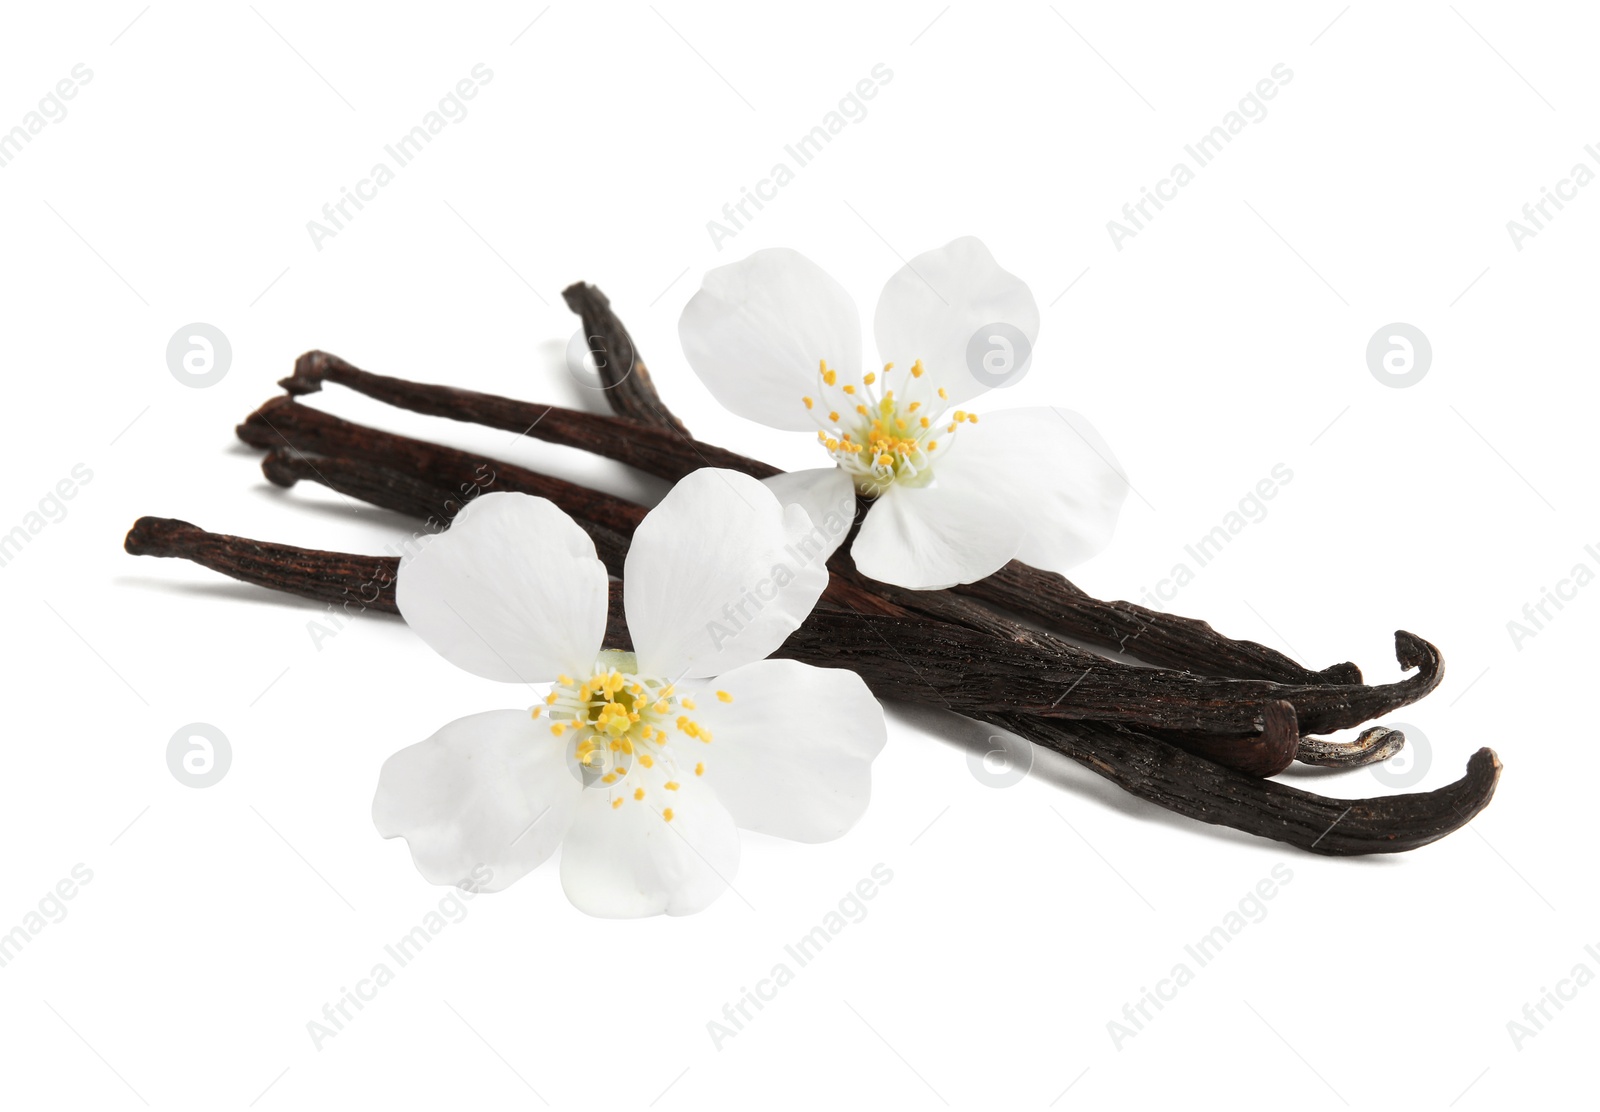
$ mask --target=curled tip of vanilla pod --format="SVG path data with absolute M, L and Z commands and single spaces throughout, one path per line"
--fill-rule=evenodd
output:
M 1300 737 L 1296 759 L 1305 764 L 1323 767 L 1343 768 L 1360 767 L 1384 762 L 1403 750 L 1406 740 L 1403 731 L 1376 725 L 1363 731 L 1353 742 L 1338 742 L 1310 736 Z

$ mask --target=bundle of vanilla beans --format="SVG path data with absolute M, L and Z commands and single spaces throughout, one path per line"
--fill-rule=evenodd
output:
M 1405 743 L 1400 732 L 1373 726 L 1346 744 L 1309 735 L 1356 727 L 1428 695 L 1443 677 L 1438 649 L 1409 632 L 1395 633 L 1397 661 L 1415 674 L 1398 683 L 1369 686 L 1350 662 L 1314 671 L 1263 645 L 1224 637 L 1202 621 L 1090 597 L 1061 576 L 1014 562 L 984 580 L 949 590 L 911 591 L 868 580 L 853 569 L 846 542 L 829 562 L 830 582 L 814 612 L 777 655 L 858 672 L 879 697 L 942 707 L 1062 753 L 1139 797 L 1183 815 L 1333 856 L 1401 852 L 1432 842 L 1468 823 L 1491 799 L 1502 766 L 1488 747 L 1471 755 L 1463 778 L 1435 791 L 1358 799 L 1324 797 L 1266 779 L 1296 762 L 1349 767 L 1385 760 Z M 629 335 L 600 291 L 581 282 L 563 293 L 583 321 L 614 417 L 368 373 L 321 351 L 301 356 L 284 390 L 237 426 L 242 441 L 267 452 L 262 470 L 278 486 L 309 479 L 356 499 L 442 527 L 472 497 L 487 490 L 524 492 L 549 498 L 587 530 L 614 580 L 606 647 L 629 648 L 619 582 L 631 536 L 646 507 L 496 459 L 347 422 L 295 400 L 331 382 L 403 409 L 487 426 L 589 451 L 671 482 L 708 465 L 766 478 L 778 469 L 695 439 L 661 401 Z M 183 558 L 243 581 L 360 611 L 393 613 L 397 559 L 322 551 L 211 533 L 181 520 L 143 516 L 124 542 L 131 554 Z M 1144 663 L 1131 665 L 1081 646 L 1100 646 Z

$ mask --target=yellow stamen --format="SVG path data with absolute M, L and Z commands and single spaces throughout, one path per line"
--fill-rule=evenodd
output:
M 678 791 L 680 786 L 677 781 L 669 781 L 664 784 L 664 789 L 671 791 Z
M 637 801 L 642 801 L 646 794 L 643 788 L 637 788 L 634 793 L 633 798 Z
M 611 805 L 614 810 L 621 807 L 623 803 L 622 797 L 618 797 L 613 800 Z
M 698 776 L 703 775 L 705 766 L 703 762 L 696 764 L 694 772 Z
M 663 820 L 668 822 L 672 821 L 674 813 L 672 808 L 665 808 L 662 813 Z
M 806 396 L 802 399 L 805 406 L 808 410 L 813 408 L 814 404 L 814 399 L 808 396 Z
M 715 693 L 718 700 L 724 703 L 731 703 L 733 700 L 733 696 L 725 691 L 719 690 Z

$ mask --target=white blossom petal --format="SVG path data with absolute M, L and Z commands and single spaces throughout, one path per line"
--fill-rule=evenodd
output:
M 814 528 L 808 536 L 822 551 L 821 559 L 825 561 L 846 538 L 856 513 L 856 496 L 854 484 L 840 468 L 836 466 L 781 473 L 761 480 L 784 505 L 799 504 L 806 510 Z
M 875 311 L 874 330 L 881 359 L 905 367 L 920 358 L 927 373 L 918 384 L 931 393 L 943 386 L 949 406 L 957 406 L 980 395 L 997 383 L 968 359 L 975 335 L 985 351 L 992 346 L 990 325 L 1005 325 L 1025 340 L 1029 359 L 1039 332 L 1039 310 L 1027 285 L 1000 267 L 983 243 L 974 237 L 964 237 L 916 257 L 892 277 L 885 286 Z M 1022 351 L 1015 352 L 1020 367 L 1011 380 L 1021 376 Z
M 475 714 L 450 723 L 426 740 L 396 752 L 383 765 L 372 810 L 374 823 L 383 838 L 405 837 L 417 870 L 430 882 L 498 892 L 546 860 L 566 833 L 582 790 L 580 782 L 565 766 L 565 747 L 549 735 L 547 724 L 531 718 L 528 710 L 500 710 Z
M 1064 409 L 1040 406 L 984 413 L 978 423 L 965 425 L 945 466 L 949 471 L 975 467 L 983 474 L 992 475 L 1007 467 L 1016 474 L 1019 460 L 1026 461 L 1025 469 L 1006 491 L 1013 512 L 1023 520 L 1027 531 L 1014 557 L 1037 567 L 1062 572 L 1098 554 L 1109 544 L 1130 486 L 1112 450 L 1083 415 Z
M 408 625 L 435 650 L 458 667 L 496 681 L 530 683 L 550 680 L 564 672 L 589 670 L 601 646 L 606 626 L 609 581 L 590 538 L 570 517 L 544 498 L 504 492 L 485 494 L 466 504 L 448 531 L 432 538 L 421 550 L 400 564 L 395 599 Z
M 746 259 L 708 271 L 700 289 L 688 303 L 679 321 L 680 343 L 693 370 L 723 406 L 742 417 L 787 431 L 813 430 L 816 426 L 801 399 L 815 393 L 820 359 L 852 381 L 859 371 L 862 351 L 860 316 L 847 292 L 821 268 L 792 249 L 774 248 L 757 251 Z
M 682 915 L 699 912 L 720 896 L 737 873 L 740 850 L 738 829 L 729 813 L 701 777 L 679 774 L 677 790 L 664 789 L 669 772 L 659 763 L 649 771 L 636 766 L 628 778 L 613 791 L 585 790 L 561 851 L 561 881 L 570 902 L 589 915 L 608 918 L 634 918 L 659 914 Z M 646 796 L 636 801 L 633 793 L 642 787 Z
M 640 672 L 674 680 L 714 675 L 768 656 L 805 620 L 828 582 L 828 574 L 817 546 L 805 541 L 813 526 L 803 506 L 783 506 L 767 486 L 748 476 L 727 470 L 704 468 L 680 480 L 636 529 L 624 568 L 625 611 Z
M 871 792 L 871 764 L 886 742 L 886 728 L 882 709 L 858 674 L 846 670 L 817 668 L 789 659 L 772 659 L 749 664 L 710 681 L 696 697 L 697 707 L 690 717 L 712 734 L 712 743 L 701 746 L 705 776 L 740 827 L 802 842 L 834 840 L 850 829 L 866 810 Z M 724 703 L 716 692 L 728 694 L 732 700 Z
M 1027 530 L 1011 494 L 1028 478 L 1018 473 L 1017 464 L 988 456 L 966 459 L 966 435 L 978 426 L 965 426 L 960 438 L 935 465 L 935 479 L 925 488 L 894 483 L 871 505 L 850 551 L 858 570 L 869 578 L 917 590 L 940 589 L 981 579 L 999 569 L 1016 554 Z

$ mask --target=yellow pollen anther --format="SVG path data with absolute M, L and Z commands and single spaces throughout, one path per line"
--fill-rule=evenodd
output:
M 974 423 L 974 424 L 978 422 L 978 415 L 970 413 L 967 416 L 968 423 Z
M 908 408 L 908 412 L 914 412 L 921 407 L 921 402 L 911 402 Z
M 917 359 L 914 363 L 911 369 L 911 373 L 913 377 L 920 378 L 924 373 L 924 368 L 921 360 Z
M 566 728 L 564 724 L 556 723 L 550 727 L 552 734 L 556 737 L 561 737 Z
M 948 393 L 945 387 L 940 387 L 938 390 L 938 396 L 942 399 L 948 400 Z
M 823 380 L 825 384 L 831 386 L 835 384 L 837 379 L 837 372 L 830 370 L 825 370 L 822 375 Z
M 813 408 L 815 400 L 808 396 L 807 396 L 802 399 L 805 406 L 808 410 Z
M 884 364 L 883 369 L 884 373 L 886 374 L 893 370 L 894 364 L 893 362 L 888 362 Z
M 863 377 L 864 384 L 870 385 L 876 382 L 876 374 L 873 372 L 868 372 Z
M 696 764 L 694 772 L 698 776 L 704 774 L 704 763 L 701 762 Z
M 673 812 L 672 808 L 665 808 L 662 813 L 663 820 L 669 822 L 673 820 Z
M 535 719 L 539 718 L 542 712 L 543 707 L 533 707 L 531 713 L 531 717 Z
M 930 452 L 936 450 L 938 447 L 938 442 L 935 440 L 929 440 L 927 443 L 927 448 Z
M 842 387 L 843 392 L 849 395 L 853 395 L 855 393 L 855 389 L 854 385 L 848 384 Z
M 675 781 L 669 781 L 664 784 L 665 790 L 675 791 L 679 790 L 680 785 Z
M 730 693 L 720 690 L 715 693 L 718 700 L 724 703 L 730 703 L 733 701 L 733 697 Z
M 836 411 L 830 411 L 828 416 L 830 421 L 836 423 L 840 420 L 840 414 Z
M 556 692 L 551 692 L 546 697 L 546 704 L 549 705 L 554 704 L 558 699 Z
M 925 428 L 929 428 L 931 423 L 929 417 L 923 417 L 919 419 L 920 427 Z
M 894 461 L 894 456 L 887 454 L 883 454 L 878 457 L 878 462 L 880 465 L 887 466 L 892 465 Z
M 574 682 L 572 678 L 564 674 L 560 674 L 557 678 L 558 683 L 565 686 L 571 686 Z
M 653 759 L 647 754 L 640 754 L 637 759 L 644 767 L 649 768 L 653 767 Z
M 643 788 L 637 788 L 634 793 L 633 798 L 637 801 L 642 801 L 646 794 Z
M 689 698 L 684 698 L 679 701 L 682 707 L 687 710 L 693 710 L 697 709 L 695 702 Z
M 621 797 L 618 797 L 613 800 L 611 805 L 613 809 L 621 808 L 623 801 Z

